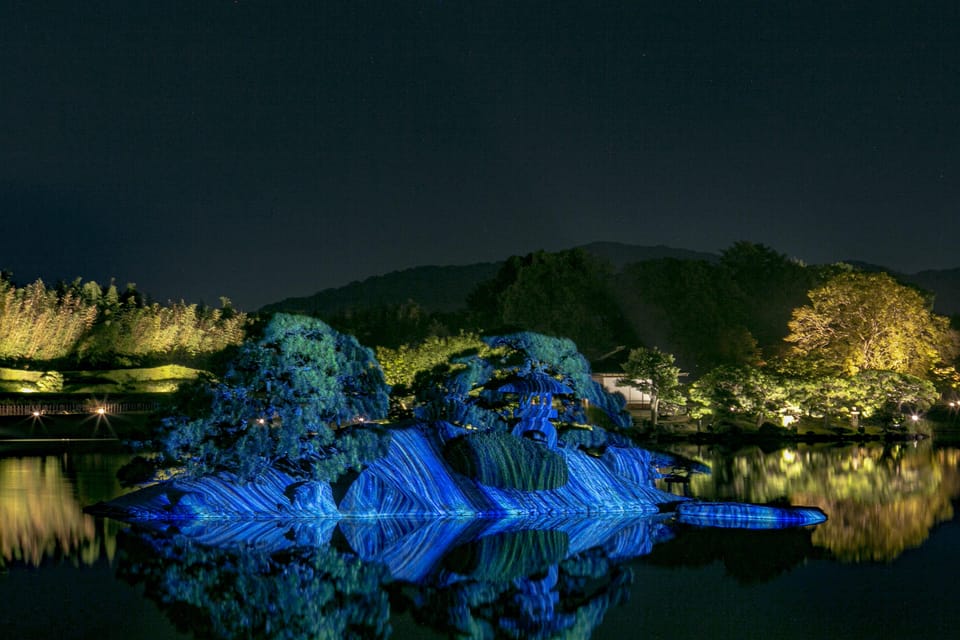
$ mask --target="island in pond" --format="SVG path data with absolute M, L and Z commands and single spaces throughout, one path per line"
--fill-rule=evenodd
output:
M 620 432 L 631 424 L 620 396 L 610 394 L 590 378 L 589 366 L 570 341 L 526 332 L 485 339 L 486 349 L 458 356 L 419 380 L 413 418 L 397 424 L 385 424 L 391 396 L 371 351 L 316 319 L 278 314 L 264 327 L 262 337 L 243 343 L 221 380 L 199 382 L 183 392 L 180 412 L 164 421 L 156 437 L 161 453 L 150 462 L 156 472 L 150 485 L 89 509 L 93 512 L 125 520 L 181 521 L 217 518 L 244 519 L 287 518 L 535 518 L 586 515 L 645 516 L 670 513 L 677 521 L 702 525 L 754 528 L 818 524 L 827 516 L 813 508 L 699 502 L 662 491 L 654 485 L 666 457 L 639 448 Z

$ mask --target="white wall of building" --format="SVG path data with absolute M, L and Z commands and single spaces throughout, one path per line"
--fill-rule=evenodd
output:
M 649 407 L 651 400 L 650 394 L 642 391 L 630 386 L 618 384 L 617 380 L 621 378 L 622 374 L 614 374 L 596 373 L 591 376 L 595 381 L 599 382 L 607 391 L 621 393 L 626 399 L 628 406 L 636 406 Z

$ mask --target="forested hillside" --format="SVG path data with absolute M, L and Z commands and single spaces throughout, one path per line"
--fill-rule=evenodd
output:
M 405 290 L 398 285 L 416 269 L 328 292 L 329 312 L 317 314 L 342 331 L 353 333 L 365 344 L 395 348 L 434 336 L 456 335 L 462 331 L 483 333 L 528 330 L 572 338 L 585 355 L 602 367 L 617 370 L 630 345 L 655 346 L 674 354 L 684 370 L 696 375 L 717 366 L 758 363 L 782 355 L 787 349 L 788 323 L 794 310 L 808 302 L 808 292 L 835 275 L 858 268 L 847 264 L 809 266 L 758 243 L 739 242 L 716 256 L 656 247 L 633 247 L 611 243 L 597 243 L 569 251 L 541 252 L 509 258 L 486 280 L 477 280 L 470 291 L 460 293 L 461 306 L 432 307 L 416 297 L 427 288 L 421 278 L 445 273 L 437 266 L 418 273 L 416 289 Z M 364 295 L 350 303 L 349 290 L 371 292 L 388 281 L 397 284 L 378 304 L 373 296 Z M 457 266 L 456 274 L 480 275 Z M 440 291 L 452 280 L 438 280 Z M 289 308 L 290 300 L 276 306 Z
M 594 243 L 577 249 L 513 256 L 502 262 L 450 267 L 419 267 L 372 278 L 310 296 L 283 300 L 261 309 L 261 317 L 280 311 L 318 316 L 338 330 L 355 335 L 364 345 L 394 349 L 423 342 L 426 338 L 528 330 L 572 339 L 581 351 L 599 367 L 616 371 L 633 346 L 657 347 L 676 356 L 679 366 L 696 376 L 717 366 L 761 363 L 780 356 L 788 349 L 789 322 L 795 310 L 808 303 L 809 292 L 841 272 L 884 271 L 881 266 L 845 264 L 810 266 L 758 243 L 738 242 L 718 255 L 659 247 L 639 247 L 615 243 Z M 40 281 L 17 287 L 6 273 L 0 280 L 0 363 L 15 366 L 38 362 L 67 362 L 86 367 L 115 367 L 198 362 L 242 340 L 249 321 L 245 313 L 235 311 L 226 300 L 219 310 L 180 302 L 163 305 L 150 302 L 132 286 L 121 292 L 116 286 L 77 281 L 51 288 Z M 902 283 L 918 286 L 939 313 L 955 313 L 960 269 L 894 276 Z

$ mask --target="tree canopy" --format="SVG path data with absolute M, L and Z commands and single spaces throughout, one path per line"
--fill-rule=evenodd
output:
M 221 299 L 222 307 L 216 309 L 180 301 L 166 304 L 148 303 L 132 283 L 121 293 L 113 283 L 102 287 L 97 282 L 77 280 L 51 288 L 40 280 L 19 288 L 8 279 L 0 277 L 0 360 L 16 364 L 36 362 L 66 361 L 85 366 L 106 367 L 195 362 L 209 357 L 243 341 L 248 320 L 246 314 L 234 310 L 226 298 Z
M 758 352 L 756 340 L 746 327 L 743 308 L 738 304 L 739 290 L 729 273 L 708 262 L 667 258 L 628 265 L 618 277 L 618 296 L 624 312 L 641 343 L 657 344 L 674 354 L 687 370 L 700 373 L 720 364 L 734 364 L 757 361 Z
M 627 427 L 632 423 L 622 396 L 608 393 L 592 378 L 589 364 L 571 340 L 530 332 L 521 332 L 502 336 L 485 337 L 484 342 L 491 348 L 480 353 L 461 358 L 454 358 L 447 366 L 435 368 L 431 375 L 418 378 L 415 387 L 418 406 L 415 413 L 422 420 L 444 420 L 457 424 L 483 429 L 506 429 L 511 416 L 509 408 L 498 402 L 496 395 L 489 387 L 498 380 L 539 370 L 555 377 L 574 390 L 574 396 L 555 398 L 561 404 L 559 420 L 570 423 L 588 423 L 598 418 L 614 426 Z M 583 400 L 599 414 L 588 415 Z
M 572 339 L 587 355 L 597 356 L 617 345 L 630 331 L 615 300 L 612 288 L 613 274 L 611 265 L 581 249 L 553 253 L 540 252 L 508 259 L 495 278 L 477 288 L 469 298 L 470 309 L 481 326 L 493 328 L 511 327 Z
M 793 345 L 793 353 L 810 359 L 824 370 L 853 374 L 865 370 L 885 370 L 925 377 L 939 364 L 951 361 L 955 355 L 948 319 L 932 313 L 930 303 L 915 289 L 902 285 L 885 273 L 848 272 L 838 275 L 809 292 L 810 304 L 795 309 L 789 323 L 790 333 L 785 339 Z
M 674 355 L 662 352 L 657 348 L 638 348 L 630 351 L 627 362 L 622 365 L 624 377 L 620 382 L 649 393 L 651 397 L 652 422 L 656 427 L 661 403 L 683 404 L 684 400 L 679 384 L 680 368 L 675 365 Z
M 742 321 L 766 355 L 773 355 L 781 351 L 792 309 L 803 304 L 808 291 L 819 282 L 821 269 L 808 267 L 762 244 L 740 241 L 722 252 L 720 268 L 735 284 L 737 295 L 727 302 L 743 310 Z
M 184 465 L 194 476 L 225 469 L 249 478 L 268 467 L 276 467 L 305 478 L 332 480 L 349 467 L 359 467 L 367 456 L 379 452 L 378 438 L 374 429 L 354 429 L 338 435 L 333 430 L 343 425 L 380 419 L 387 414 L 389 389 L 371 350 L 360 345 L 352 336 L 339 333 L 318 319 L 277 313 L 269 322 L 260 338 L 243 343 L 221 381 L 187 391 L 189 401 L 181 415 L 166 420 L 161 438 L 166 458 Z

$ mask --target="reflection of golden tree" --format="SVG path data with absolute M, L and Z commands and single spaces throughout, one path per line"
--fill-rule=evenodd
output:
M 46 558 L 54 558 L 64 555 L 73 555 L 86 565 L 94 562 L 100 557 L 100 546 L 93 517 L 84 514 L 68 479 L 64 475 L 58 457 L 0 459 L 0 554 L 4 562 L 20 561 L 37 566 Z
M 960 450 L 934 450 L 928 441 L 915 446 L 866 446 L 842 448 L 803 447 L 766 453 L 758 448 L 745 449 L 730 457 L 717 454 L 697 455 L 713 468 L 712 476 L 694 476 L 691 482 L 691 494 L 706 499 L 738 500 L 763 503 L 785 499 L 793 504 L 821 507 L 830 519 L 815 529 L 812 542 L 844 561 L 890 561 L 907 549 L 922 544 L 933 525 L 953 517 L 951 500 L 960 495 Z M 677 451 L 690 457 L 692 450 Z
M 817 506 L 832 515 L 828 521 L 814 530 L 812 540 L 814 545 L 827 549 L 836 559 L 846 562 L 892 561 L 907 549 L 920 546 L 928 537 L 930 529 L 936 524 L 952 517 L 953 513 L 949 498 L 939 493 L 928 496 L 909 496 L 891 504 L 865 504 L 850 500 L 831 501 L 822 497 L 816 500 Z
M 828 496 L 806 496 L 797 493 L 796 499 L 805 499 L 830 514 L 829 520 L 813 532 L 813 544 L 827 549 L 838 559 L 846 562 L 891 561 L 907 549 L 921 546 L 934 526 L 953 517 L 952 499 L 960 494 L 960 450 L 934 451 L 928 458 L 929 468 L 921 471 L 914 456 L 906 458 L 903 465 L 896 468 L 896 475 L 890 478 L 890 485 L 896 489 L 886 495 L 888 499 L 881 502 L 863 501 L 861 496 L 835 499 Z M 930 485 L 922 486 L 894 482 L 905 475 L 931 481 Z

